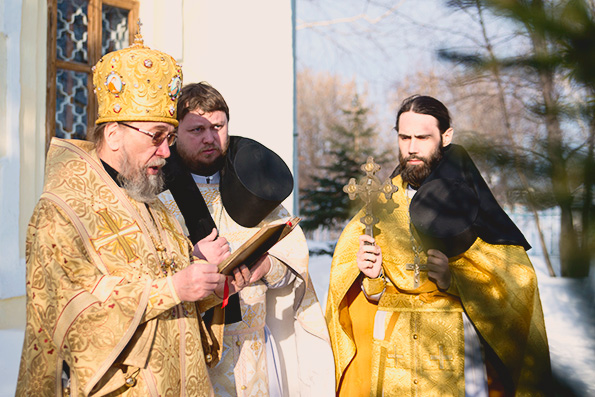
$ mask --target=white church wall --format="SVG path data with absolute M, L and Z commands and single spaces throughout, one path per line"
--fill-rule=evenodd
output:
M 2 54 L 0 58 L 0 114 L 0 165 L 0 214 L 0 269 L 2 275 L 0 279 L 0 299 L 20 295 L 24 289 L 24 283 L 21 283 L 21 288 L 15 287 L 14 279 L 18 278 L 19 252 L 19 235 L 18 231 L 19 209 L 19 177 L 20 169 L 19 130 L 19 113 L 21 93 L 20 82 L 20 55 L 21 1 L 10 0 L 1 2 L 2 12 L 0 12 L 0 50 Z
M 294 91 L 293 14 L 293 0 L 261 0 L 253 3 L 237 0 L 222 2 L 207 0 L 141 0 L 140 10 L 143 35 L 148 46 L 168 53 L 182 64 L 185 84 L 206 81 L 222 93 L 230 108 L 230 134 L 246 136 L 260 141 L 281 156 L 293 173 Z M 293 207 L 292 196 L 284 204 L 291 211 Z
M 20 85 L 20 38 L 22 1 L 14 0 L 0 0 L 0 153 L 0 253 L 0 303 L 0 328 L 9 325 L 2 319 L 14 314 L 9 312 L 10 305 L 6 299 L 24 294 L 24 273 L 22 269 L 19 252 L 19 174 L 20 170 L 19 131 L 19 114 L 21 90 Z
M 46 123 L 47 54 L 47 0 L 23 0 L 20 47 L 21 93 L 19 115 L 20 178 L 19 185 L 20 192 L 19 203 L 19 225 L 20 255 L 24 259 L 25 250 L 26 229 L 35 206 L 43 190 L 45 167 Z
M 294 85 L 293 0 L 264 0 L 249 2 L 238 0 L 223 2 L 216 2 L 209 0 L 142 0 L 140 8 L 142 31 L 147 46 L 169 53 L 183 66 L 184 84 L 207 81 L 222 93 L 230 108 L 230 134 L 246 136 L 258 140 L 279 154 L 293 172 L 294 147 L 293 138 L 295 128 L 294 111 Z M 293 207 L 292 196 L 283 204 L 291 211 Z
M 259 141 L 280 155 L 293 172 L 294 96 L 294 64 L 292 14 L 293 2 L 289 0 L 227 1 L 196 0 L 183 2 L 183 67 L 185 83 L 206 81 L 222 93 L 230 108 L 230 134 L 245 136 Z M 291 196 L 284 204 L 291 212 L 293 208 Z
M 0 135 L 0 253 L 0 329 L 24 325 L 25 259 L 24 241 L 28 222 L 42 189 L 43 181 L 43 166 L 45 154 L 45 96 L 47 63 L 46 58 L 47 4 L 45 0 L 1 0 L 0 5 L 0 81 L 0 127 L 2 131 Z
M 141 29 L 146 45 L 154 49 L 165 52 L 175 58 L 178 62 L 182 62 L 183 54 L 183 19 L 182 17 L 184 0 L 141 0 L 139 14 L 142 24 Z M 184 69 L 184 80 L 186 80 L 185 71 Z

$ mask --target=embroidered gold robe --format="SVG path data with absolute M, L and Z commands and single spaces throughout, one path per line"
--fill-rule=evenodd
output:
M 130 198 L 103 169 L 92 142 L 53 139 L 47 157 L 44 191 L 29 224 L 26 243 L 27 277 L 27 322 L 16 396 L 39 396 L 62 395 L 62 375 L 65 362 L 70 370 L 70 392 L 71 396 L 106 395 L 152 396 L 164 395 L 187 396 L 205 396 L 213 394 L 202 352 L 199 313 L 215 303 L 206 299 L 201 305 L 180 301 L 175 292 L 169 271 L 161 267 L 162 261 L 156 247 L 164 248 L 178 270 L 189 265 L 191 245 L 182 232 L 180 226 L 158 199 L 146 206 Z M 127 378 L 134 387 L 126 387 Z
M 415 263 L 409 228 L 408 202 L 401 177 L 397 176 L 392 182 L 400 188 L 388 203 L 382 196 L 376 214 L 380 220 L 375 238 L 382 251 L 386 290 L 377 303 L 367 300 L 360 289 L 361 275 L 356 263 L 359 237 L 365 230 L 359 220 L 364 213 L 357 214 L 344 230 L 336 247 L 332 264 L 326 314 L 336 365 L 336 381 L 341 395 L 351 395 L 420 396 L 464 396 L 464 341 L 462 315 L 464 309 L 482 338 L 496 354 L 505 367 L 514 384 L 516 396 L 537 396 L 546 394 L 550 373 L 548 345 L 535 273 L 523 247 L 507 245 L 490 245 L 478 238 L 466 253 L 450 259 L 452 281 L 450 290 L 442 293 L 423 271 L 419 287 L 413 286 L 413 272 L 406 270 L 406 265 Z M 365 288 L 373 293 L 380 292 L 385 285 L 373 285 L 383 281 L 364 279 Z M 371 377 L 360 377 L 365 373 L 372 373 Z M 422 252 L 421 262 L 425 263 L 426 257 Z
M 311 281 L 308 275 L 308 251 L 305 237 L 299 226 L 270 250 L 269 254 L 289 267 L 296 276 L 294 281 L 283 287 L 272 289 L 268 288 L 282 279 L 286 266 L 275 266 L 265 278 L 267 285 L 261 280 L 239 291 L 242 321 L 225 325 L 221 362 L 208 370 L 217 396 L 269 396 L 268 364 L 266 358 L 264 328 L 266 324 L 273 335 L 276 348 L 282 353 L 278 355 L 280 371 L 282 394 L 289 396 L 317 396 L 334 395 L 333 360 L 325 321 Z M 233 252 L 254 234 L 262 225 L 288 218 L 290 214 L 283 206 L 278 207 L 254 228 L 245 228 L 235 222 L 223 207 L 218 184 L 197 184 L 221 236 L 227 239 Z M 168 191 L 159 196 L 183 226 L 184 220 L 173 198 Z

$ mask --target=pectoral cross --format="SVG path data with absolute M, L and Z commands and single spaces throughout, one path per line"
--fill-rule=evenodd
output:
M 419 287 L 420 283 L 420 275 L 421 271 L 428 271 L 427 265 L 425 264 L 420 263 L 419 253 L 416 253 L 415 256 L 414 263 L 412 264 L 406 264 L 406 270 L 409 271 L 413 271 L 414 273 L 414 288 L 415 288 Z
M 375 174 L 381 167 L 373 161 L 373 157 L 369 156 L 365 164 L 361 165 L 361 170 L 366 173 L 366 177 L 361 180 L 359 184 L 356 182 L 355 178 L 351 178 L 348 184 L 343 187 L 343 191 L 348 194 L 350 199 L 354 200 L 359 196 L 364 202 L 364 215 L 359 221 L 365 225 L 365 233 L 373 238 L 373 226 L 378 223 L 379 219 L 373 215 L 372 208 L 372 204 L 380 194 L 384 194 L 387 200 L 391 198 L 393 193 L 397 191 L 398 187 L 392 184 L 390 178 L 387 178 L 383 184 Z
M 420 283 L 420 275 L 421 271 L 428 271 L 427 265 L 421 263 L 420 259 L 420 255 L 423 250 L 422 246 L 418 242 L 415 236 L 416 236 L 415 230 L 410 222 L 409 229 L 410 227 L 410 239 L 414 256 L 414 264 L 406 264 L 406 271 L 413 271 L 414 287 L 415 288 L 419 287 Z

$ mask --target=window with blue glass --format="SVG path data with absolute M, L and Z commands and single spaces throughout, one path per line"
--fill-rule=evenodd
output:
M 137 28 L 138 10 L 138 0 L 48 0 L 48 23 L 48 81 L 47 136 L 71 139 L 85 139 L 87 131 L 93 128 L 96 115 L 96 105 L 93 93 L 91 67 L 106 53 L 127 47 L 132 41 Z

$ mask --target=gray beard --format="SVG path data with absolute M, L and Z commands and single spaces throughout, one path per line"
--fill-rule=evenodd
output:
M 123 151 L 124 156 L 119 174 L 118 179 L 130 197 L 137 201 L 144 203 L 151 203 L 157 199 L 157 195 L 163 191 L 164 183 L 164 177 L 161 168 L 157 175 L 149 175 L 146 171 L 151 166 L 165 165 L 165 159 L 157 159 L 140 168 L 136 168 L 130 161 L 130 157 L 126 151 Z

